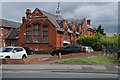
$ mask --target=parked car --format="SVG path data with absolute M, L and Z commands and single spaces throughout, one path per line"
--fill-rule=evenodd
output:
M 59 55 L 60 52 L 62 56 L 63 55 L 70 53 L 79 53 L 80 51 L 80 47 L 77 45 L 67 45 L 65 46 L 64 46 L 58 49 L 51 51 L 50 53 L 52 56 L 57 55 Z
M 93 51 L 92 47 L 89 46 L 85 46 L 83 49 L 84 52 L 94 52 L 94 49 Z
M 6 58 L 11 58 L 18 59 L 27 58 L 27 54 L 24 48 L 23 47 L 19 47 L 7 46 L 9 47 L 4 47 L 0 53 L 0 57 L 1 59 Z
M 84 47 L 86 46 L 80 46 L 80 52 L 84 52 Z
M 34 54 L 34 51 L 31 49 L 27 47 L 23 47 L 26 51 L 26 52 L 29 56 L 30 54 Z

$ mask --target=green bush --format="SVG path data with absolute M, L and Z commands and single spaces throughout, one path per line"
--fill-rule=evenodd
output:
M 120 42 L 118 42 L 118 40 L 120 37 L 120 35 L 116 34 L 112 36 L 102 35 L 99 33 L 95 34 L 97 35 L 89 36 L 80 36 L 77 41 L 77 44 L 82 44 L 86 46 L 90 46 L 96 51 L 102 50 L 102 45 L 107 46 L 118 46 L 120 50 Z

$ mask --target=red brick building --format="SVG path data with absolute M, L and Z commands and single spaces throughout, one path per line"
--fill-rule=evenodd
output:
M 6 40 L 7 40 L 8 35 L 12 32 L 13 29 L 18 29 L 19 28 L 21 24 L 20 23 L 7 20 L 3 19 L 0 19 L 0 47 L 8 46 L 6 45 L 8 44 Z M 9 45 L 13 45 L 14 44 L 12 40 L 10 42 L 9 40 Z
M 83 22 L 79 29 L 79 32 L 81 36 L 84 35 L 89 35 L 87 36 L 94 35 L 96 34 L 96 32 L 95 28 L 92 27 L 90 23 L 91 20 L 89 19 L 85 20 L 87 19 L 84 18 Z
M 34 50 L 37 51 L 49 51 L 49 50 L 58 48 L 63 46 L 63 43 L 67 43 L 74 42 L 74 44 L 76 40 L 79 35 L 78 31 L 76 34 L 76 29 L 75 25 L 72 25 L 72 29 L 71 31 L 68 27 L 68 22 L 65 20 L 59 20 L 59 18 L 58 17 L 54 15 L 38 9 L 37 7 L 32 13 L 30 9 L 27 9 L 26 12 L 26 17 L 23 17 L 22 22 L 22 26 L 21 24 L 20 29 L 18 37 L 19 38 L 17 42 L 18 45 L 21 46 L 25 46 L 29 47 Z
M 21 46 L 25 46 L 30 48 L 35 51 L 43 52 L 47 52 L 57 48 L 61 47 L 66 44 L 76 44 L 76 42 L 77 38 L 81 35 L 94 35 L 95 33 L 94 27 L 93 29 L 90 24 L 90 18 L 89 20 L 85 18 L 83 19 L 64 19 L 61 17 L 59 5 L 58 4 L 57 12 L 56 10 L 56 15 L 52 14 L 49 13 L 44 11 L 37 8 L 33 11 L 33 12 L 29 9 L 26 10 L 26 16 L 24 17 L 22 17 L 22 22 L 21 26 L 17 29 L 12 29 L 11 33 L 7 36 L 6 41 L 8 45 L 12 45 L 10 43 L 10 41 L 14 41 L 14 45 Z
M 39 10 L 37 7 L 32 13 L 30 9 L 27 9 L 26 12 L 26 17 L 23 17 L 22 20 L 22 25 L 20 26 L 20 30 L 19 32 L 17 44 L 20 46 L 24 46 L 29 47 L 34 50 L 37 51 L 47 51 L 61 47 L 66 43 L 75 44 L 77 39 L 81 33 L 81 35 L 87 35 L 91 34 L 92 36 L 93 32 L 92 32 L 87 29 L 84 29 L 88 27 L 88 24 L 85 18 L 84 20 L 83 18 L 82 22 L 84 23 L 79 23 L 79 27 L 74 21 L 74 23 L 68 20 L 61 19 L 60 20 L 58 16 L 51 14 L 42 10 Z M 87 31 L 82 31 L 82 29 L 86 30 Z

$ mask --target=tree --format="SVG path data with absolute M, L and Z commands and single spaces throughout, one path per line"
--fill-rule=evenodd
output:
M 100 43 L 101 39 L 100 41 L 101 35 L 100 33 L 95 34 L 97 35 L 85 36 L 87 35 L 83 36 L 80 36 L 78 40 L 77 39 L 77 44 L 81 44 L 85 46 L 90 46 L 95 50 L 101 50 L 101 44 Z
M 106 35 L 106 32 L 105 34 L 103 27 L 102 29 L 101 23 L 96 30 L 97 33 L 101 33 L 102 35 Z
M 117 51 L 117 49 L 120 49 L 120 34 L 110 35 L 112 36 L 103 35 L 100 33 L 95 34 L 97 35 L 85 36 L 80 36 L 77 41 L 77 44 L 83 44 L 85 46 L 91 46 L 94 50 L 98 51 L 102 50 L 102 45 L 106 46 L 105 47 L 109 46 L 112 48 L 108 49 L 108 50 L 112 52 L 113 51 Z

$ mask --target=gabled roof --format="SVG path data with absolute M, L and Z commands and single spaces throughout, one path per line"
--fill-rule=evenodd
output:
M 6 39 L 18 39 L 18 35 L 19 33 L 18 29 L 14 29 L 16 28 L 12 29 L 11 29 L 10 33 L 6 36 Z
M 71 31 L 72 27 L 73 22 L 74 23 L 78 32 L 79 29 L 81 24 L 82 25 L 83 25 L 84 19 L 67 19 L 68 23 L 68 27 L 69 27 Z
M 55 15 L 42 10 L 40 10 L 44 15 L 48 17 L 48 18 L 51 22 L 54 26 L 55 24 L 55 26 L 59 32 L 60 29 L 60 31 L 64 31 L 58 23 L 57 21 L 60 20 L 58 19 L 60 18 Z
M 9 28 L 19 28 L 21 24 L 21 23 L 16 22 L 7 20 L 5 19 L 0 19 L 0 27 Z
M 63 24 L 65 20 L 63 19 L 61 20 L 57 20 L 57 22 L 61 28 L 63 28 Z
M 84 21 L 84 19 L 66 19 L 61 18 L 61 19 L 57 16 L 53 14 L 47 12 L 39 9 L 37 8 L 34 10 L 38 10 L 43 13 L 43 15 L 47 16 L 49 20 L 49 22 L 50 20 L 52 24 L 55 25 L 56 29 L 59 31 L 64 31 L 63 27 L 62 29 L 63 25 L 63 22 L 66 20 L 68 21 L 68 26 L 69 30 L 67 31 L 70 33 L 74 33 L 70 30 L 72 30 L 72 24 L 75 23 L 77 30 L 78 32 L 79 30 L 80 25 L 82 25 Z
M 49 13 L 42 10 L 40 10 L 43 14 L 47 16 L 50 21 L 58 28 L 60 28 L 59 23 L 58 25 L 57 20 L 59 20 L 59 19 L 56 15 L 52 14 Z

